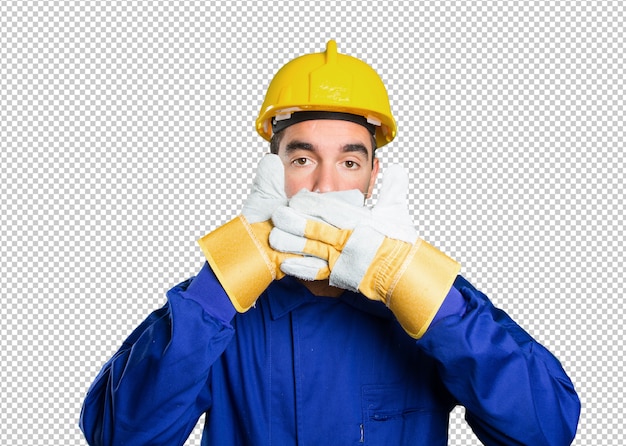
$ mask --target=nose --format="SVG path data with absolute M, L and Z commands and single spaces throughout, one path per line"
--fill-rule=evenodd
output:
M 335 191 L 339 190 L 338 177 L 338 172 L 334 169 L 332 165 L 325 164 L 327 165 L 321 164 L 316 170 L 315 176 L 312 189 L 313 192 L 323 193 Z

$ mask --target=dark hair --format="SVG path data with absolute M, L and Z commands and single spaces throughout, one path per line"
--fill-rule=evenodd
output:
M 278 154 L 280 143 L 284 135 L 284 130 L 282 130 L 273 134 L 270 141 L 270 152 L 273 154 Z M 372 152 L 372 167 L 373 167 L 375 155 L 375 152 L 377 148 L 376 139 L 374 135 L 371 135 L 371 143 L 373 151 Z
M 270 143 L 270 152 L 273 154 L 278 154 L 280 143 L 284 134 L 284 131 L 279 131 L 281 132 L 274 133 L 271 138 Z

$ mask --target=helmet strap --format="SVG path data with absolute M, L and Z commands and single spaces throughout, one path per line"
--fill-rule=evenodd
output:
M 369 131 L 371 135 L 375 135 L 376 126 L 368 121 L 364 116 L 341 112 L 315 111 L 302 111 L 293 113 L 288 118 L 277 120 L 276 117 L 272 118 L 272 127 L 273 135 L 292 125 L 305 121 L 314 120 L 343 120 L 356 123 L 363 126 Z

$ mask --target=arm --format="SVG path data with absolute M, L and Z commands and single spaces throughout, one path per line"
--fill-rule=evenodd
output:
M 326 261 L 330 270 L 329 285 L 361 293 L 370 299 L 380 301 L 389 307 L 410 337 L 419 339 L 431 324 L 460 270 L 460 264 L 418 237 L 406 204 L 408 177 L 401 166 L 390 166 L 386 172 L 376 205 L 371 209 L 363 206 L 363 194 L 358 190 L 339 191 L 322 194 L 302 190 L 292 197 L 287 206 L 279 206 L 272 215 L 273 228 L 270 235 L 270 246 L 281 252 L 306 255 L 305 257 L 285 258 L 279 266 L 283 272 L 293 275 L 300 271 L 305 260 L 316 258 Z
M 175 287 L 168 292 L 166 305 L 153 313 L 132 333 L 119 350 L 104 366 L 87 393 L 80 416 L 80 426 L 90 445 L 125 444 L 182 445 L 194 427 L 201 414 L 211 407 L 211 397 L 207 382 L 211 366 L 226 348 L 234 332 L 228 321 L 236 311 L 206 264 L 198 276 Z
M 464 312 L 436 319 L 417 344 L 437 362 L 440 375 L 447 388 L 466 409 L 466 419 L 482 442 L 487 445 L 504 444 L 569 445 L 574 437 L 580 411 L 580 403 L 572 383 L 555 357 L 514 322 L 507 314 L 493 306 L 486 296 L 459 276 L 445 301 L 457 301 L 461 299 L 466 303 Z
M 251 191 L 239 216 L 201 238 L 199 242 L 208 262 L 197 277 L 170 290 L 167 305 L 149 316 L 131 335 L 112 359 L 105 365 L 88 392 L 79 423 L 90 444 L 183 444 L 201 414 L 211 408 L 211 393 L 207 383 L 212 365 L 223 352 L 233 336 L 233 328 L 229 325 L 236 311 L 245 312 L 253 305 L 257 298 L 274 279 L 284 276 L 278 267 L 286 255 L 273 251 L 269 246 L 268 237 L 272 227 L 269 219 L 273 210 L 286 202 L 282 161 L 275 155 L 265 155 L 260 162 Z M 305 259 L 306 266 L 328 275 L 326 262 L 318 259 Z
M 417 237 L 404 198 L 408 182 L 401 170 L 396 169 L 385 175 L 377 204 L 370 211 L 349 200 L 351 191 L 323 194 L 315 194 L 303 191 L 292 197 L 288 207 L 278 208 L 272 216 L 275 226 L 269 241 L 275 249 L 316 256 L 327 261 L 331 271 L 329 284 L 360 292 L 368 298 L 384 302 L 394 314 L 404 329 L 438 364 L 442 379 L 450 391 L 467 410 L 467 419 L 481 439 L 488 445 L 503 444 L 558 445 L 570 443 L 575 431 L 580 408 L 578 399 L 571 383 L 558 362 L 547 350 L 537 343 L 503 312 L 494 308 L 487 298 L 462 279 L 456 279 L 460 265 Z M 301 261 L 288 259 L 280 266 L 288 273 L 292 263 Z

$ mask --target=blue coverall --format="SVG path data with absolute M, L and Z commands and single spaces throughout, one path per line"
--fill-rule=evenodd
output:
M 314 297 L 300 282 L 290 277 L 273 282 L 251 310 L 238 315 L 207 264 L 197 276 L 169 290 L 167 304 L 150 315 L 123 344 L 119 351 L 107 362 L 87 393 L 79 423 L 90 445 L 183 445 L 202 414 L 206 413 L 202 445 L 447 445 L 449 412 L 458 404 L 465 406 L 467 422 L 485 445 L 569 445 L 574 437 L 581 406 L 573 385 L 556 358 L 459 275 L 451 291 L 463 302 L 462 312 L 439 315 L 419 341 L 407 336 L 386 306 L 346 290 L 340 298 Z

